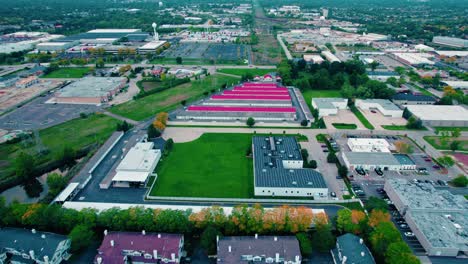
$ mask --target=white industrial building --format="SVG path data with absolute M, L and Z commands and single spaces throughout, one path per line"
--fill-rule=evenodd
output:
M 412 66 L 429 65 L 433 65 L 436 63 L 433 61 L 429 60 L 427 55 L 422 53 L 393 53 L 393 56 L 400 62 L 404 64 Z
M 320 55 L 314 54 L 305 54 L 304 53 L 303 58 L 306 62 L 311 62 L 315 64 L 320 64 L 324 62 L 324 60 Z
M 461 89 L 463 90 L 468 89 L 468 81 L 444 81 L 446 80 L 442 81 L 442 82 L 455 89 Z
M 359 168 L 366 170 L 372 170 L 380 168 L 381 170 L 388 171 L 395 171 L 416 170 L 416 164 L 407 155 L 401 154 L 394 154 L 387 152 L 348 152 L 344 151 L 346 152 L 342 152 L 342 157 L 344 162 L 346 166 L 349 170 L 353 170 Z
M 155 41 L 157 40 L 146 43 L 146 44 L 138 48 L 138 53 L 141 54 L 152 53 L 156 52 L 159 48 L 164 47 L 164 45 L 168 42 L 166 41 Z
M 429 46 L 422 44 L 418 44 L 417 46 L 416 44 L 414 48 L 418 51 L 423 52 L 427 52 L 434 51 L 435 49 Z
M 424 248 L 429 256 L 465 257 L 468 256 L 468 235 L 467 231 L 468 223 L 468 204 L 465 198 L 460 195 L 455 195 L 446 190 L 435 189 L 432 184 L 426 183 L 413 183 L 403 179 L 388 179 L 383 187 L 385 191 L 407 223 L 413 233 Z
M 327 116 L 337 115 L 338 114 L 338 110 L 343 110 L 347 109 L 347 106 L 348 100 L 343 98 L 313 98 L 312 101 L 312 105 L 314 109 L 318 110 L 319 114 L 320 117 Z
M 154 143 L 152 142 L 140 142 L 130 149 L 126 155 L 117 167 L 116 169 L 116 173 L 112 179 L 113 187 L 129 187 L 133 186 L 138 187 L 144 185 L 150 175 L 158 177 L 154 172 L 154 171 L 161 157 L 161 150 L 157 149 L 153 149 Z
M 332 52 L 328 51 L 322 51 L 322 53 L 321 53 L 330 63 L 337 62 L 341 62 L 339 58 L 335 56 Z
M 347 142 L 348 147 L 349 147 L 352 152 L 382 152 L 391 153 L 390 149 L 391 147 L 387 140 L 383 139 L 375 138 L 349 138 Z
M 38 52 L 57 52 L 64 51 L 78 44 L 77 40 L 76 42 L 46 42 L 40 43 L 36 45 L 36 50 L 37 48 Z
M 383 115 L 389 117 L 402 117 L 403 113 L 403 110 L 402 110 L 396 105 L 389 100 L 381 99 L 367 99 L 365 100 L 361 99 L 357 99 L 355 103 L 356 107 L 357 107 L 363 110 L 377 110 Z
M 407 108 L 411 113 L 422 121 L 424 125 L 431 126 L 449 126 L 464 127 L 468 126 L 468 111 L 465 107 L 458 105 L 408 105 Z
M 466 39 L 457 38 L 440 36 L 436 36 L 434 37 L 433 38 L 433 43 L 445 46 L 461 48 L 467 48 L 468 46 L 468 40 Z

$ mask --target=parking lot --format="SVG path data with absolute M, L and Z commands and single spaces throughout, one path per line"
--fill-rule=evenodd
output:
M 338 110 L 338 114 L 335 116 L 327 116 L 323 118 L 325 123 L 327 127 L 331 128 L 335 127 L 331 124 L 336 123 L 356 124 L 358 130 L 359 129 L 366 129 L 353 113 L 349 110 Z
M 251 51 L 249 46 L 237 44 L 221 44 L 199 43 L 179 43 L 171 47 L 162 53 L 161 55 L 167 58 L 175 58 L 179 57 L 191 59 L 203 59 L 225 61 L 235 61 L 249 59 Z
M 80 113 L 90 113 L 98 111 L 100 107 L 93 105 L 63 104 L 46 104 L 45 102 L 53 96 L 49 94 L 42 97 L 38 97 L 25 105 L 11 112 L 0 117 L 0 129 L 13 130 L 17 129 L 24 130 L 28 130 L 41 129 L 62 123 L 80 116 Z
M 360 110 L 364 115 L 369 122 L 378 130 L 383 130 L 382 125 L 406 125 L 407 121 L 407 120 L 401 117 L 388 117 L 383 115 L 377 110 L 364 110 L 360 109 Z

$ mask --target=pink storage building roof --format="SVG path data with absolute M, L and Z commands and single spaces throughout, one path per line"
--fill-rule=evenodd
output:
M 267 91 L 245 91 L 231 90 L 227 90 L 222 93 L 225 95 L 254 95 L 281 96 L 287 96 L 290 94 L 286 91 L 287 92 L 274 92 L 274 93 Z
M 288 92 L 288 89 L 286 88 L 262 88 L 252 87 L 254 88 L 246 87 L 237 87 L 232 90 L 239 91 L 260 91 L 277 92 Z
M 241 84 L 244 86 L 262 86 L 277 87 L 277 84 L 275 83 L 253 83 L 248 82 Z
M 213 95 L 210 99 L 217 100 L 228 100 L 232 99 L 237 100 L 273 100 L 290 101 L 291 99 L 289 95 L 279 96 L 259 95 Z
M 190 111 L 205 112 L 260 112 L 281 113 L 295 113 L 296 109 L 292 107 L 237 107 L 217 106 L 191 106 L 186 110 Z

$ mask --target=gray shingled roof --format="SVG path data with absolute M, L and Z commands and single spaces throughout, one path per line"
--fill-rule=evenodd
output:
M 321 173 L 311 169 L 285 169 L 282 164 L 282 160 L 302 160 L 300 148 L 294 137 L 276 137 L 254 136 L 253 143 L 255 183 L 255 187 L 278 187 L 301 188 L 327 188 L 326 184 Z

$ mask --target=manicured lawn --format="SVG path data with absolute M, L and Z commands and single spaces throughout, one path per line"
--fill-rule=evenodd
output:
M 462 137 L 457 139 L 453 138 L 448 138 L 444 142 L 443 137 L 437 136 L 424 136 L 424 139 L 435 148 L 439 150 L 450 150 L 450 143 L 455 140 L 461 142 L 459 150 L 466 151 L 468 151 L 468 141 L 466 137 Z
M 254 69 L 256 68 L 250 69 L 243 69 L 229 68 L 225 68 L 223 69 L 219 69 L 216 71 L 223 73 L 241 76 L 246 74 L 249 73 L 253 75 L 254 76 L 259 75 L 263 75 L 277 71 L 274 69 Z
M 341 94 L 339 90 L 307 90 L 302 92 L 304 98 L 307 104 L 312 111 L 312 101 L 311 103 L 312 98 L 335 97 L 341 97 Z
M 351 110 L 364 126 L 368 129 L 374 129 L 374 127 L 365 117 L 355 106 L 349 108 L 351 109 Z
M 461 131 L 468 131 L 468 127 L 435 127 L 433 128 L 437 131 L 456 131 L 454 130 L 459 129 Z
M 202 97 L 204 92 L 206 92 L 216 88 L 217 89 L 221 88 L 222 84 L 226 83 L 230 85 L 239 81 L 240 79 L 238 78 L 214 74 L 200 80 L 192 81 L 151 95 L 109 108 L 110 112 L 135 120 L 143 120 L 151 117 L 157 113 L 163 111 L 170 111 L 181 105 L 180 102 L 184 100 L 189 101 Z
M 409 130 L 424 131 L 428 129 L 425 127 L 424 127 L 420 129 L 409 129 L 404 125 L 383 125 L 382 127 L 387 130 Z
M 81 78 L 89 72 L 90 72 L 91 68 L 85 67 L 68 67 L 64 68 L 60 68 L 46 75 L 42 76 L 42 78 Z
M 203 134 L 200 138 L 194 141 L 186 143 L 176 143 L 168 157 L 161 161 L 156 170 L 158 177 L 155 186 L 150 193 L 151 195 L 162 196 L 197 197 L 238 198 L 248 198 L 253 196 L 253 160 L 245 156 L 247 150 L 251 144 L 252 134 Z
M 424 95 L 429 96 L 434 96 L 431 92 L 427 91 L 427 89 L 421 87 L 413 83 L 410 84 L 413 86 Z
M 68 146 L 72 148 L 76 151 L 84 148 L 94 143 L 102 143 L 116 130 L 116 126 L 119 121 L 110 117 L 103 115 L 92 115 L 84 119 L 80 118 L 71 120 L 62 124 L 48 128 L 39 131 L 39 136 L 43 145 L 49 152 L 42 156 L 37 154 L 37 147 L 35 143 L 27 144 L 23 142 L 12 144 L 0 144 L 0 179 L 10 176 L 14 172 L 13 163 L 16 156 L 22 151 L 33 155 L 38 165 L 55 160 L 60 152 L 63 150 L 64 146 Z
M 356 129 L 357 127 L 357 125 L 355 124 L 339 123 L 332 123 L 333 126 L 337 129 Z

